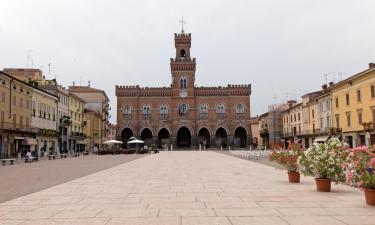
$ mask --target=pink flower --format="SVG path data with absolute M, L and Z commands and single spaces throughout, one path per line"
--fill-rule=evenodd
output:
M 375 167 L 375 157 L 371 159 L 369 165 Z
M 363 181 L 359 181 L 357 184 L 359 188 L 360 187 L 363 185 Z

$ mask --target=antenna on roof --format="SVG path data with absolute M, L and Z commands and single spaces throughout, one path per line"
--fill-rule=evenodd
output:
M 31 49 L 27 49 L 27 59 L 26 68 L 29 68 L 30 64 L 29 64 L 31 60 L 32 56 L 32 54 L 33 50 Z
M 328 74 L 326 72 L 323 76 L 325 77 L 325 84 L 329 83 L 328 82 Z

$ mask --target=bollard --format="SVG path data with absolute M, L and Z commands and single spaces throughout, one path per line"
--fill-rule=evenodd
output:
M 173 145 L 171 143 L 170 151 L 173 151 Z

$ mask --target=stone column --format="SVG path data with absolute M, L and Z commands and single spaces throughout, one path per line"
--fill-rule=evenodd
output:
M 232 135 L 228 135 L 227 138 L 227 143 L 226 150 L 230 149 L 229 148 L 229 145 L 232 150 L 233 148 L 233 136 Z
M 195 136 L 191 136 L 191 148 L 194 149 L 199 149 L 199 145 L 197 136 L 193 135 Z

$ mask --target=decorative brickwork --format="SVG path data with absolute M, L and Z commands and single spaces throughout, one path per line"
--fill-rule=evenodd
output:
M 134 136 L 143 140 L 148 144 L 154 143 L 161 147 L 186 148 L 221 148 L 248 148 L 252 143 L 250 105 L 251 85 L 228 85 L 224 87 L 195 87 L 196 58 L 190 58 L 191 34 L 180 33 L 174 36 L 175 40 L 176 56 L 170 60 L 172 83 L 169 87 L 156 87 L 124 86 L 116 85 L 117 107 L 117 135 L 126 143 L 130 137 Z

